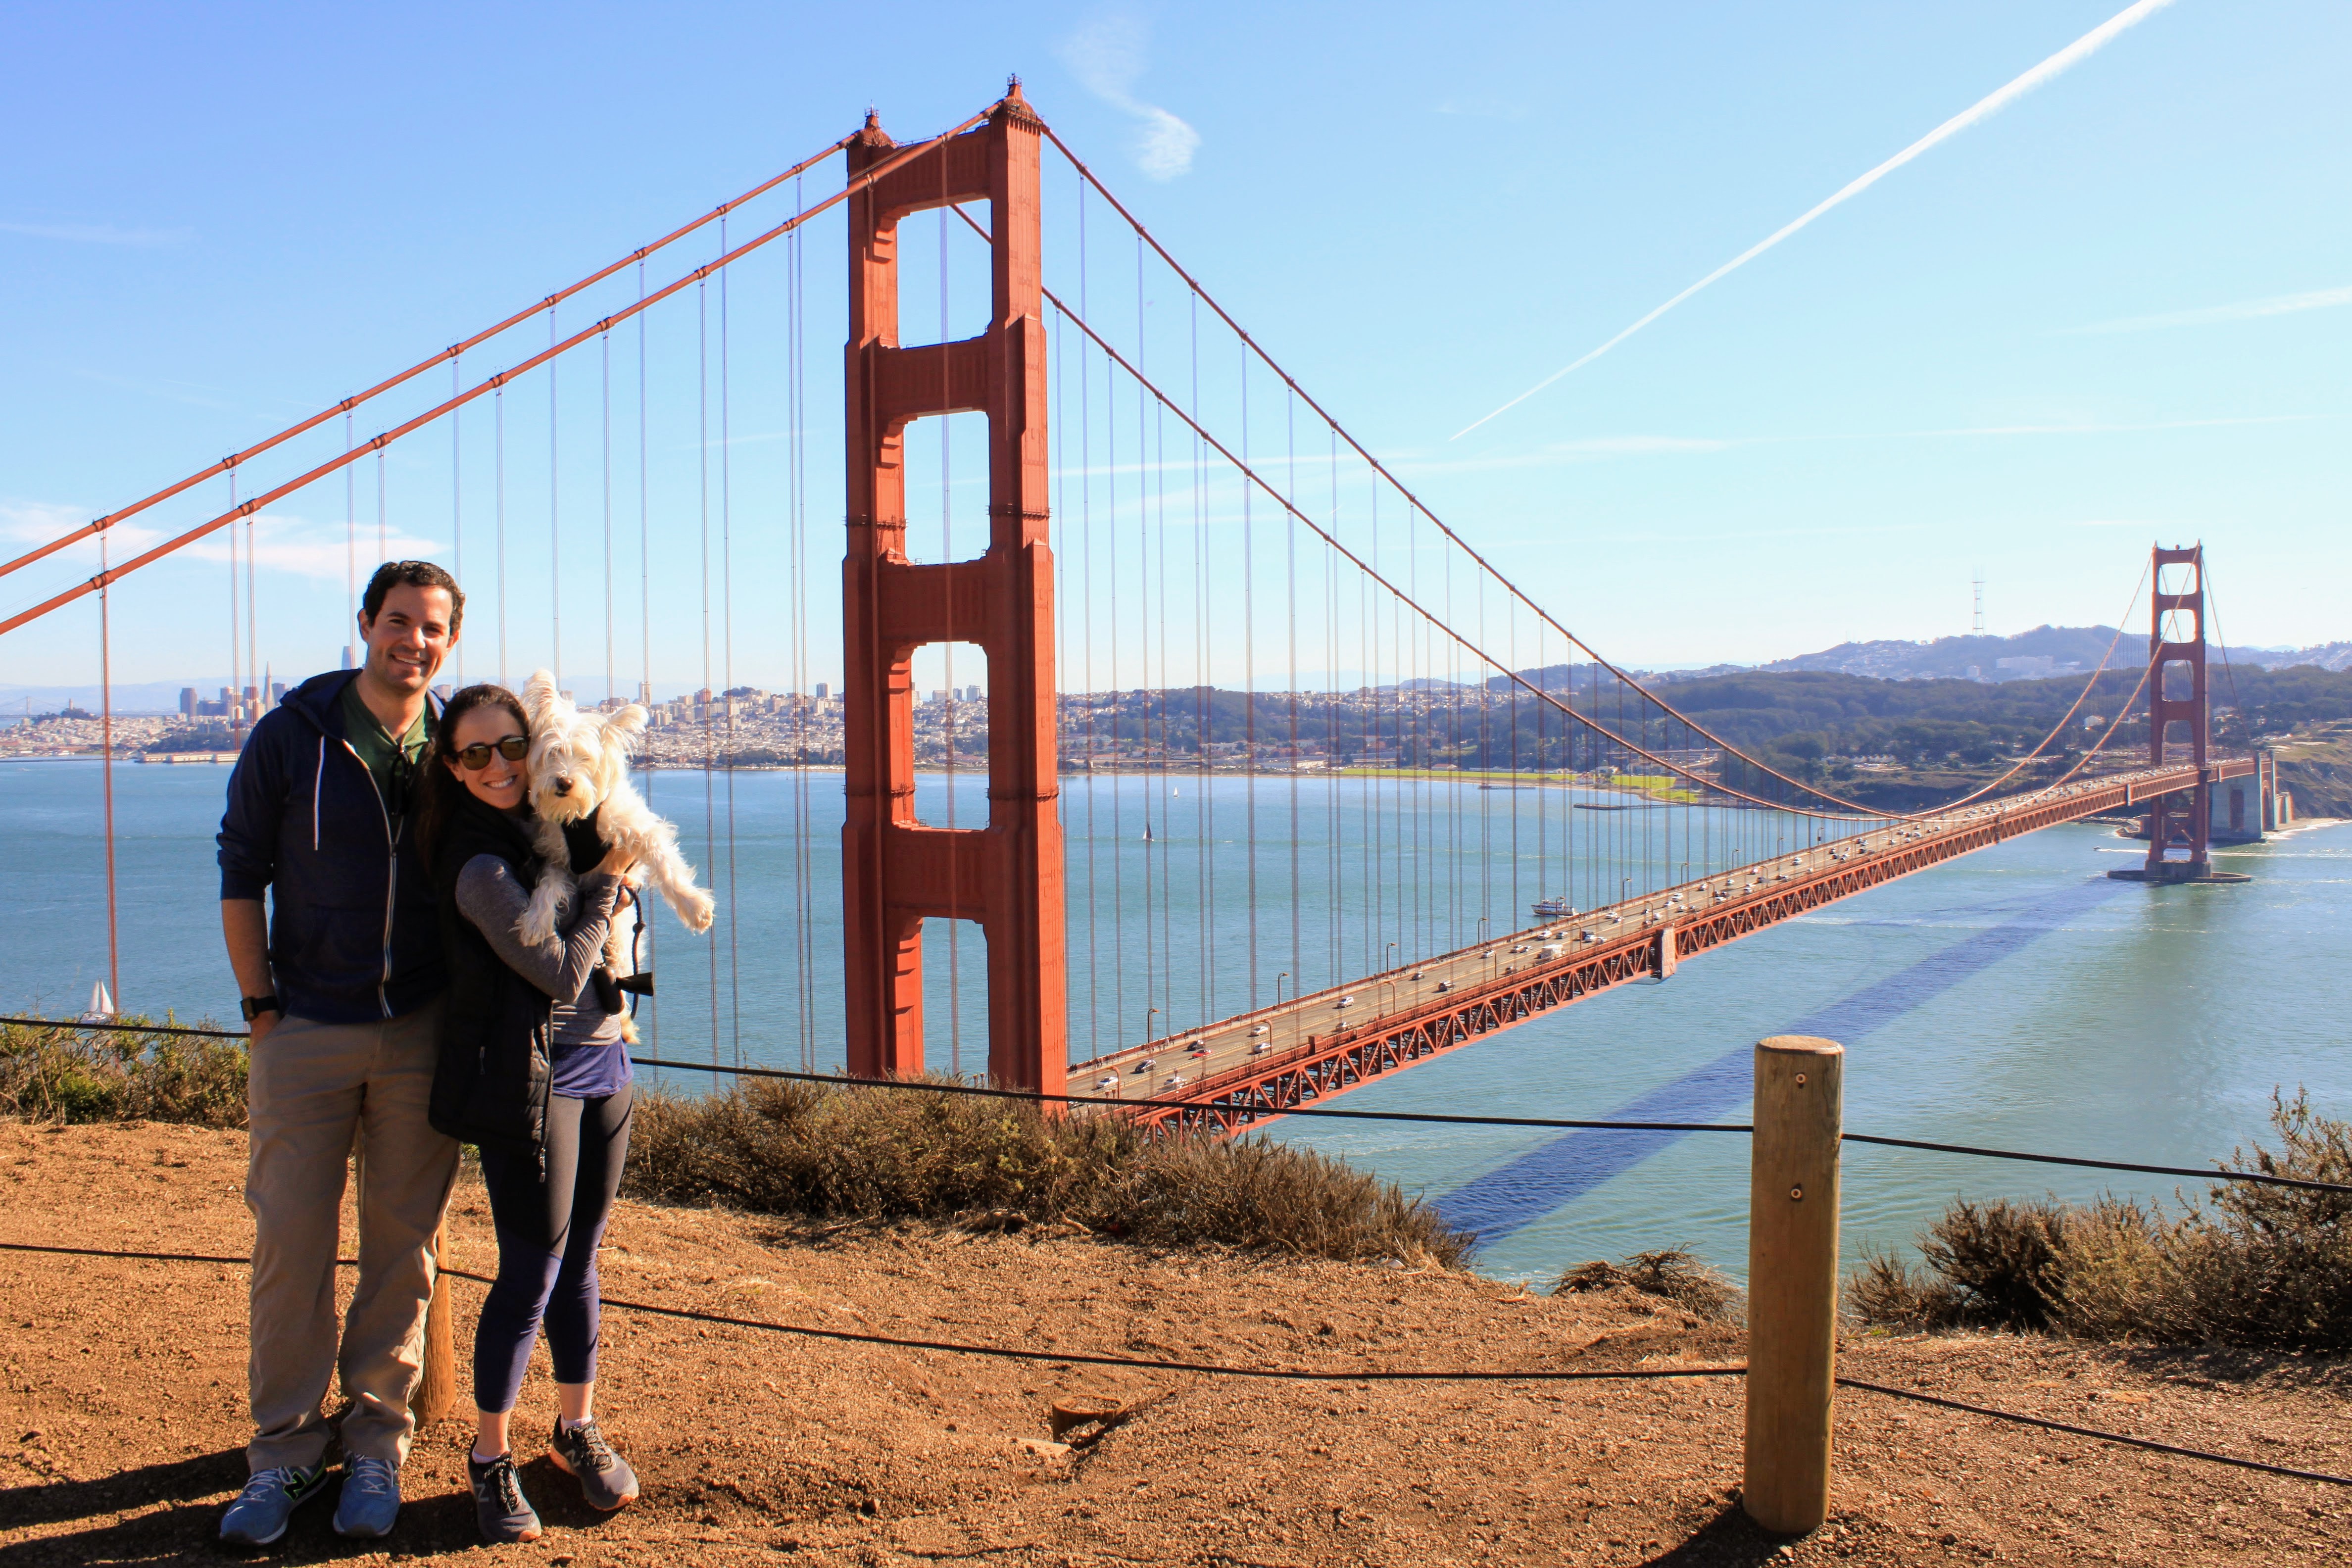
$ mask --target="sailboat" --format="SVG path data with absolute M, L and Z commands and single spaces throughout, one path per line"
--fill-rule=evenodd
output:
M 1147 819 L 1142 836 L 1142 841 L 1148 843 L 1155 841 L 1150 824 Z
M 103 981 L 94 983 L 88 1008 L 79 1022 L 88 1024 L 105 1024 L 112 1022 L 118 1016 L 117 1008 Z

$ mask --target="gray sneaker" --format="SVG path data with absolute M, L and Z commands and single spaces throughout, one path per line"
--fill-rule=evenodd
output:
M 527 1542 L 538 1540 L 541 1532 L 541 1521 L 520 1489 L 511 1453 L 502 1454 L 487 1463 L 474 1458 L 469 1451 L 467 1458 L 469 1479 L 477 1508 L 478 1522 L 484 1539 L 493 1542 Z
M 309 1467 L 290 1466 L 268 1468 L 251 1474 L 242 1491 L 225 1511 L 219 1531 L 221 1541 L 231 1545 L 265 1546 L 276 1543 L 286 1534 L 293 1509 L 322 1490 L 326 1472 L 323 1465 Z
M 392 1531 L 401 1504 L 396 1466 L 382 1459 L 351 1455 L 345 1458 L 341 1493 L 333 1522 L 337 1533 L 349 1538 L 382 1538 Z
M 549 1457 L 559 1468 L 579 1479 L 585 1502 L 599 1510 L 612 1511 L 637 1499 L 640 1486 L 632 1468 L 611 1447 L 592 1416 L 567 1429 L 559 1418 L 550 1443 Z

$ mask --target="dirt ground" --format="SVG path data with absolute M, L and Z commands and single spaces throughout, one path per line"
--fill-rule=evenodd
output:
M 612 1517 L 592 1513 L 542 1456 L 523 1475 L 549 1532 L 534 1545 L 478 1547 L 462 1472 L 470 1421 L 446 1418 L 422 1435 L 403 1479 L 409 1504 L 387 1542 L 343 1542 L 317 1501 L 267 1559 L 642 1563 L 1305 1564 L 1916 1563 L 2267 1563 L 2352 1558 L 2352 1489 L 2274 1479 L 1849 1392 L 1840 1396 L 1834 1515 L 1826 1530 L 1792 1543 L 1759 1535 L 1738 1511 L 1741 1387 L 1736 1379 L 1612 1384 L 1327 1384 L 1138 1373 L 835 1343 L 608 1309 L 599 1400 L 607 1429 L 644 1478 L 643 1500 Z M 607 1297 L 760 1320 L 1021 1347 L 1306 1368 L 1544 1368 L 1737 1362 L 1740 1338 L 1635 1297 L 1540 1298 L 1469 1276 L 1141 1251 L 1083 1238 L 914 1226 L 833 1228 L 625 1204 L 603 1263 Z M 217 1517 L 244 1478 L 245 1270 L 236 1266 L 0 1252 L 0 1565 L 218 1562 Z M 1852 1340 L 1842 1361 L 1848 1375 L 2317 1470 L 2352 1474 L 2352 1371 L 2338 1363 L 2113 1352 L 2039 1340 Z M 0 1243 L 242 1256 L 249 1247 L 242 1134 L 140 1124 L 58 1129 L 0 1125 Z M 1048 1407 L 1081 1395 L 1152 1404 L 1089 1447 L 1052 1446 Z M 494 1263 L 479 1188 L 457 1197 L 454 1265 L 487 1273 Z M 542 1350 L 517 1415 L 535 1446 L 554 1411 Z M 457 1284 L 458 1321 L 461 1364 L 480 1287 Z

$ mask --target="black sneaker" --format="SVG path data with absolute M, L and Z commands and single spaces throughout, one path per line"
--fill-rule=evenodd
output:
M 637 1499 L 640 1486 L 632 1468 L 611 1447 L 592 1417 L 567 1428 L 559 1418 L 548 1450 L 554 1464 L 581 1481 L 584 1500 L 594 1509 L 610 1511 Z
M 484 1539 L 493 1542 L 529 1542 L 537 1540 L 541 1532 L 541 1521 L 521 1491 L 510 1452 L 486 1462 L 474 1458 L 469 1451 L 467 1458 L 469 1479 L 477 1508 L 478 1522 Z

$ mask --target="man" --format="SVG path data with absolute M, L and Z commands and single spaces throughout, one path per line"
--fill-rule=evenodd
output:
M 267 1545 L 284 1535 L 293 1509 L 323 1489 L 329 1427 L 320 1407 L 337 1369 L 349 1408 L 340 1426 L 345 1466 L 334 1527 L 344 1536 L 383 1537 L 399 1510 L 398 1472 L 414 1434 L 409 1402 L 418 1374 L 435 1264 L 429 1249 L 457 1169 L 458 1145 L 427 1125 L 443 969 L 436 898 L 414 837 L 412 802 L 436 720 L 428 688 L 458 635 L 464 597 L 446 571 L 426 561 L 385 563 L 369 582 L 357 625 L 366 648 L 362 668 L 310 679 L 256 724 L 232 775 L 218 843 L 225 938 L 251 1029 L 247 1203 L 257 1224 L 250 1290 L 249 1396 L 257 1433 L 247 1449 L 250 1480 L 222 1519 L 221 1539 L 237 1545 Z M 338 1352 L 335 1268 L 347 1160 L 359 1154 L 359 1273 Z

